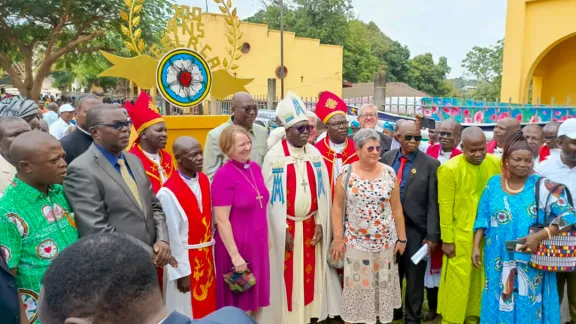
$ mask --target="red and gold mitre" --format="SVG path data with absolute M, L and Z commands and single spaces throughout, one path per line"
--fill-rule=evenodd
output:
M 321 93 L 317 104 L 315 112 L 319 119 L 325 124 L 327 123 L 330 118 L 338 114 L 346 115 L 347 109 L 347 105 L 340 97 L 333 93 L 326 91 Z
M 142 91 L 133 106 L 127 102 L 126 105 L 126 110 L 132 122 L 137 134 L 139 135 L 147 128 L 153 125 L 164 121 L 153 101 L 151 97 L 146 92 Z

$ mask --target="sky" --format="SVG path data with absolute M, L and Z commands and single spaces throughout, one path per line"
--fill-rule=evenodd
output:
M 504 37 L 505 32 L 506 0 L 357 0 L 353 0 L 354 11 L 357 18 L 366 22 L 374 21 L 386 35 L 404 45 L 408 46 L 412 56 L 429 52 L 433 54 L 436 61 L 441 55 L 447 57 L 449 65 L 452 69 L 449 77 L 460 77 L 464 72 L 460 65 L 467 52 L 475 46 L 491 46 Z M 232 0 L 241 18 L 246 18 L 263 8 L 261 0 Z M 218 8 L 212 0 L 175 0 L 179 4 L 202 7 L 205 11 L 207 1 L 210 12 L 217 12 Z

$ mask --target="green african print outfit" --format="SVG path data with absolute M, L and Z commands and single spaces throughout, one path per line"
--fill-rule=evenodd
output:
M 41 280 L 51 261 L 65 248 L 78 240 L 78 234 L 71 209 L 64 195 L 63 187 L 59 185 L 52 185 L 47 196 L 29 185 L 16 178 L 14 184 L 9 186 L 0 201 L 0 250 L 3 254 L 10 269 L 17 268 L 16 283 L 25 308 L 27 317 L 31 324 L 40 324 L 37 313 L 38 296 L 40 292 Z

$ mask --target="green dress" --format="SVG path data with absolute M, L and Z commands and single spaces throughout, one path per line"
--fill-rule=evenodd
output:
M 10 269 L 17 268 L 16 283 L 25 308 L 27 317 L 31 324 L 40 324 L 37 313 L 38 300 L 42 277 L 53 259 L 65 248 L 75 242 L 78 238 L 78 234 L 71 209 L 64 195 L 63 187 L 59 185 L 52 185 L 47 196 L 15 177 L 14 184 L 9 186 L 0 201 L 0 250 L 3 254 Z
M 471 258 L 473 249 L 474 227 L 478 205 L 484 189 L 490 178 L 501 173 L 501 163 L 498 157 L 488 154 L 484 160 L 479 166 L 468 163 L 463 153 L 441 165 L 438 171 L 438 194 L 440 217 L 441 238 L 444 243 L 455 243 L 456 257 L 448 259 L 444 254 L 439 290 L 438 305 L 438 313 L 442 315 L 444 323 L 463 323 L 470 317 L 479 317 L 483 285 L 483 271 L 474 267 Z

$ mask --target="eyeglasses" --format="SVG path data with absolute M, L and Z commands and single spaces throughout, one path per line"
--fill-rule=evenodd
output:
M 413 139 L 417 142 L 420 142 L 422 140 L 422 136 L 405 135 L 404 136 L 404 140 L 410 142 L 408 141 L 412 141 Z
M 342 127 L 346 127 L 348 126 L 348 122 L 346 121 L 340 121 L 342 122 L 328 123 L 327 124 L 328 126 L 332 126 L 337 128 Z
M 369 153 L 373 153 L 375 151 L 379 153 L 381 150 L 381 146 L 370 146 L 368 147 L 367 148 L 367 149 Z
M 358 117 L 371 118 L 375 118 L 378 116 L 374 114 L 364 114 Z
M 249 106 L 242 109 L 245 113 L 256 112 L 257 114 L 258 110 L 258 107 L 256 106 Z
M 438 132 L 437 135 L 438 133 L 440 137 L 450 137 L 454 134 L 453 133 L 447 132 Z
M 311 131 L 313 127 L 309 125 L 300 125 L 302 126 L 295 127 L 295 128 L 299 134 L 301 134 L 305 132 L 309 132 Z
M 94 127 L 100 126 L 104 126 L 112 128 L 116 130 L 119 130 L 123 128 L 124 127 L 130 128 L 132 124 L 132 121 L 128 120 L 123 122 L 118 121 L 113 123 L 97 123 Z
M 557 138 L 557 136 L 547 136 L 549 137 L 545 137 L 544 136 L 545 140 L 550 141 L 556 140 Z

